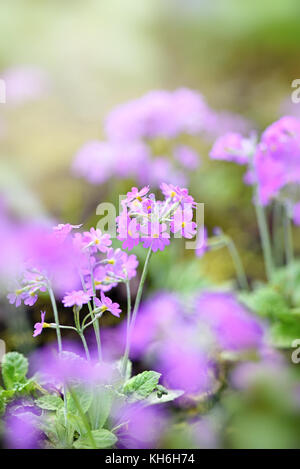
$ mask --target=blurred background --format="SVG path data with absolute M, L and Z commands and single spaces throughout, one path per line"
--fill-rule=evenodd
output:
M 0 105 L 0 192 L 10 215 L 19 220 L 51 219 L 55 222 L 83 223 L 86 229 L 97 221 L 95 209 L 100 201 L 116 201 L 117 194 L 127 192 L 134 181 L 107 180 L 103 185 L 92 185 L 82 179 L 75 178 L 71 170 L 72 163 L 79 148 L 88 141 L 105 139 L 103 124 L 108 113 L 119 104 L 139 97 L 151 90 L 160 89 L 173 90 L 184 87 L 199 91 L 214 110 L 237 113 L 251 123 L 250 127 L 259 131 L 284 114 L 300 115 L 300 105 L 291 103 L 292 81 L 300 76 L 300 4 L 298 0 L 253 0 L 247 3 L 236 0 L 84 0 L 11 0 L 0 3 L 0 77 L 7 83 L 7 102 Z M 238 248 L 250 279 L 265 279 L 252 198 L 251 188 L 243 184 L 244 168 L 232 163 L 213 161 L 207 157 L 212 142 L 196 141 L 195 145 L 202 161 L 198 169 L 192 174 L 189 189 L 197 201 L 205 203 L 205 223 L 209 231 L 218 226 L 231 235 Z M 173 270 L 171 260 L 175 250 L 158 254 L 151 267 L 149 290 L 163 286 L 181 291 L 193 286 L 230 281 L 235 274 L 227 250 L 220 250 L 189 263 L 189 269 Z M 0 305 L 2 315 L 1 334 L 10 349 L 26 351 L 32 348 L 31 330 L 34 319 L 38 320 L 41 301 L 36 306 L 33 313 L 20 314 L 3 299 Z M 119 291 L 117 300 L 122 303 L 123 293 Z

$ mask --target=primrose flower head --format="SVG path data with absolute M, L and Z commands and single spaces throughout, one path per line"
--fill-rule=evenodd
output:
M 91 228 L 89 232 L 84 232 L 83 237 L 84 237 L 85 247 L 86 249 L 90 248 L 91 252 L 95 252 L 99 251 L 103 253 L 105 253 L 106 252 L 108 247 L 111 246 L 112 242 L 109 235 L 107 234 L 103 234 L 101 230 L 99 229 Z
M 91 297 L 90 295 L 82 290 L 80 290 L 74 291 L 76 290 L 69 292 L 65 293 L 67 294 L 63 297 L 62 301 L 65 307 L 70 307 L 75 306 L 82 307 L 84 303 L 85 304 L 86 304 L 90 301 Z
M 44 323 L 46 322 L 44 321 L 46 312 L 45 311 L 41 311 L 41 322 L 39 322 L 35 323 L 34 328 L 33 338 L 41 334 L 43 329 L 49 327 L 48 323 Z
M 230 132 L 218 138 L 215 142 L 210 153 L 210 157 L 214 159 L 232 161 L 238 164 L 248 164 L 250 160 L 251 155 L 253 155 L 255 151 L 255 144 L 254 140 L 250 138 L 248 139 L 237 133 Z
M 97 307 L 101 309 L 102 312 L 107 311 L 108 311 L 112 314 L 117 317 L 120 317 L 121 310 L 118 303 L 113 303 L 111 299 L 110 298 L 105 296 L 103 292 L 101 290 L 101 295 L 100 293 L 101 301 L 99 298 L 95 298 L 95 303 Z
M 151 248 L 154 253 L 158 250 L 163 250 L 170 242 L 170 230 L 174 233 L 181 233 L 182 237 L 191 238 L 196 234 L 196 223 L 192 222 L 193 214 L 193 210 L 196 205 L 192 196 L 190 196 L 187 189 L 178 187 L 171 184 L 162 183 L 161 188 L 165 197 L 165 201 L 157 200 L 154 194 L 148 194 L 149 190 L 148 186 L 143 188 L 140 192 L 137 188 L 132 188 L 123 202 L 123 211 L 117 219 L 118 227 L 118 239 L 123 241 L 123 248 L 131 249 L 140 243 L 146 248 Z

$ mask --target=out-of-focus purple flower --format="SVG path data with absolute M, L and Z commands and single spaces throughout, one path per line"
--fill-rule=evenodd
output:
M 121 426 L 117 432 L 119 448 L 140 449 L 144 449 L 155 448 L 159 442 L 166 427 L 167 423 L 166 416 L 162 409 L 157 406 L 148 406 L 146 407 L 138 403 L 136 404 L 126 405 L 116 411 L 114 416 L 115 426 L 119 425 Z
M 175 148 L 174 152 L 174 156 L 175 158 L 181 165 L 190 170 L 192 170 L 196 169 L 199 165 L 199 156 L 197 152 L 195 150 L 188 146 L 184 145 L 180 145 Z
M 168 158 L 163 156 L 158 156 L 149 162 L 148 167 L 143 167 L 143 172 L 139 175 L 139 180 L 142 184 L 146 183 L 150 184 L 155 187 L 159 187 L 161 181 L 166 181 L 167 183 L 171 183 L 175 184 L 179 186 L 185 186 L 188 181 L 187 175 L 181 170 L 177 170 L 174 165 L 172 161 Z
M 271 380 L 275 382 L 277 381 L 279 376 L 284 376 L 286 371 L 284 366 L 282 363 L 278 363 L 278 361 L 273 362 L 269 360 L 270 361 L 252 362 L 246 362 L 238 364 L 235 368 L 231 374 L 230 379 L 231 385 L 235 388 L 239 390 L 244 390 L 254 385 L 258 382 Z
M 228 293 L 216 292 L 204 292 L 196 299 L 196 308 L 199 319 L 203 321 L 211 327 L 212 331 L 215 336 L 217 341 L 222 348 L 226 350 L 239 351 L 256 348 L 262 344 L 264 332 L 263 328 L 259 321 L 255 318 L 246 310 L 244 306 L 237 301 L 234 296 Z
M 84 145 L 76 154 L 73 164 L 73 171 L 76 176 L 86 178 L 91 184 L 100 184 L 105 183 L 108 179 L 114 175 L 122 178 L 135 177 L 139 179 L 141 171 L 148 163 L 150 156 L 148 147 L 142 142 L 131 142 L 122 144 L 115 142 L 90 141 Z
M 92 141 L 87 143 L 81 147 L 75 157 L 73 164 L 73 170 L 75 175 L 79 177 L 85 177 L 91 184 L 99 184 L 104 182 L 111 177 L 115 168 L 115 161 L 112 154 L 112 148 L 108 143 L 97 141 Z
M 40 435 L 33 423 L 31 418 L 30 413 L 25 413 L 18 415 L 13 415 L 9 416 L 6 420 L 6 429 L 5 438 L 7 447 L 11 449 L 39 449 L 39 439 Z
M 75 306 L 82 307 L 84 303 L 85 304 L 86 304 L 90 301 L 91 297 L 90 295 L 82 290 L 76 290 L 78 291 L 73 291 L 69 292 L 63 297 L 62 302 L 63 303 L 65 307 L 70 307 Z
M 265 205 L 274 197 L 276 197 L 281 189 L 286 185 L 300 182 L 300 120 L 289 116 L 285 116 L 272 124 L 263 132 L 254 160 L 254 166 L 255 174 L 258 185 L 258 192 L 261 203 Z
M 299 202 L 295 204 L 293 208 L 293 220 L 295 224 L 299 226 L 300 224 L 300 202 Z
M 43 329 L 45 325 L 45 317 L 46 313 L 45 311 L 41 311 L 41 322 L 39 322 L 35 323 L 34 328 L 33 338 L 41 334 Z
M 199 338 L 195 329 L 194 325 L 185 324 L 181 323 L 174 326 L 166 340 L 162 342 L 159 348 L 158 358 L 156 368 L 158 371 L 162 372 L 163 380 L 167 387 L 175 389 L 181 389 L 189 393 L 200 393 L 209 391 L 211 389 L 213 380 L 213 363 L 206 353 L 199 345 Z
M 171 329 L 173 323 L 176 322 L 176 318 L 180 317 L 181 311 L 180 303 L 177 297 L 174 293 L 160 292 L 151 297 L 141 305 L 132 333 L 131 342 L 131 357 L 135 358 L 139 357 L 143 354 L 162 337 Z M 125 330 L 121 329 L 120 335 L 124 335 Z M 124 328 L 125 324 L 120 327 Z
M 232 161 L 239 164 L 248 164 L 250 161 L 250 157 L 255 151 L 255 145 L 252 139 L 246 139 L 241 135 L 237 133 L 230 132 L 218 138 L 215 142 L 212 148 L 209 156 L 213 159 Z
M 95 298 L 94 300 L 97 307 L 99 308 L 103 311 L 108 311 L 115 316 L 119 318 L 122 311 L 119 307 L 120 305 L 117 303 L 113 303 L 112 300 L 104 295 L 103 291 L 101 291 L 100 295 L 101 301 L 99 298 Z
M 57 238 L 61 241 L 63 242 L 67 237 L 72 230 L 75 229 L 79 229 L 82 225 L 83 224 L 77 225 L 72 225 L 68 223 L 66 224 L 60 224 L 54 227 L 53 228 L 54 233 Z
M 32 354 L 30 361 L 32 370 L 34 373 L 38 372 L 43 383 L 53 384 L 61 390 L 64 385 L 70 385 L 75 382 L 80 383 L 85 389 L 92 389 L 95 384 L 106 384 L 111 383 L 115 370 L 112 364 L 108 362 L 99 364 L 98 360 L 87 361 L 81 348 L 77 343 L 69 343 L 64 340 L 64 351 L 58 355 L 56 348 L 52 346 L 45 347 Z M 91 349 L 91 354 L 93 357 L 93 352 Z
M 6 100 L 8 104 L 20 104 L 24 102 L 38 99 L 48 91 L 49 87 L 49 81 L 44 70 L 35 66 L 16 66 L 5 70 L 1 75 L 2 79 L 5 81 L 6 87 Z

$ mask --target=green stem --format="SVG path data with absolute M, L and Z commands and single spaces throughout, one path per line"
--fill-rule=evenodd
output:
M 100 329 L 98 320 L 92 322 L 94 330 L 97 345 L 98 357 L 99 361 L 102 361 L 102 351 L 101 346 Z M 91 276 L 91 281 L 93 289 L 94 295 L 96 296 L 94 280 L 92 268 L 91 264 L 90 266 Z M 88 303 L 89 312 L 93 320 L 95 319 L 95 315 L 94 315 L 92 306 L 91 305 L 90 300 Z M 86 288 L 81 274 L 80 273 L 80 277 L 83 289 L 86 293 Z M 93 301 L 94 310 L 95 309 L 95 305 Z
M 86 355 L 87 360 L 90 361 L 90 355 L 88 347 L 86 340 L 82 331 L 78 331 L 78 333 L 82 341 L 83 345 Z
M 130 333 L 131 313 L 131 298 L 130 285 L 128 279 L 126 282 L 127 303 L 127 319 L 126 340 L 126 345 L 123 360 L 122 374 L 125 378 L 126 377 L 128 362 L 130 347 Z
M 287 270 L 288 276 L 288 280 L 291 292 L 292 293 L 294 285 L 294 278 L 292 270 L 293 265 L 294 261 L 293 238 L 292 237 L 292 228 L 291 221 L 288 210 L 288 207 L 285 207 L 284 214 L 284 231 L 285 249 L 286 261 L 288 269 Z
M 56 334 L 57 336 L 58 350 L 60 354 L 62 351 L 62 342 L 60 328 L 58 312 L 56 302 L 52 288 L 49 286 L 48 285 L 48 290 L 50 297 L 51 302 L 54 315 L 55 322 L 56 326 Z
M 266 274 L 268 281 L 270 281 L 272 277 L 273 271 L 273 263 L 271 245 L 269 233 L 264 209 L 256 200 L 254 204 L 256 211 L 257 219 L 260 235 L 262 245 Z
M 88 437 L 89 437 L 90 442 L 93 449 L 97 449 L 97 446 L 92 433 L 88 420 L 85 414 L 82 409 L 79 401 L 75 392 L 72 391 L 71 387 L 69 387 L 69 391 L 72 398 L 76 406 L 83 423 L 86 428 Z
M 280 202 L 275 200 L 275 204 L 273 208 L 272 226 L 273 238 L 273 242 L 274 262 L 276 266 L 281 266 L 283 261 L 282 237 L 281 222 L 282 224 L 282 213 L 283 211 Z
M 62 343 L 60 327 L 59 320 L 58 312 L 55 297 L 52 288 L 48 285 L 48 290 L 50 297 L 51 302 L 54 315 L 54 317 L 56 325 L 56 330 L 59 354 L 63 353 L 62 352 Z M 66 389 L 65 384 L 63 388 L 64 392 L 64 413 L 65 425 L 67 425 L 67 404 L 66 393 Z
M 226 244 L 232 259 L 236 272 L 239 284 L 242 289 L 249 290 L 249 286 L 247 278 L 245 273 L 244 268 L 237 250 L 235 244 L 231 238 L 227 236 L 227 239 Z
M 137 293 L 133 311 L 132 316 L 129 327 L 128 333 L 128 337 L 126 341 L 126 356 L 124 356 L 124 362 L 127 356 L 126 364 L 126 370 L 125 367 L 124 368 L 126 372 L 127 367 L 128 359 L 130 353 L 131 341 L 132 332 L 134 327 L 137 315 L 140 302 L 145 281 L 149 263 L 152 252 L 152 246 L 150 246 L 148 250 L 140 281 Z

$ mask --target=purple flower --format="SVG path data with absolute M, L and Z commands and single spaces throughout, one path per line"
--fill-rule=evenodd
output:
M 189 239 L 196 235 L 196 228 L 197 227 L 196 223 L 192 221 L 193 217 L 193 212 L 192 208 L 187 207 L 183 210 L 180 206 L 175 212 L 172 219 L 171 226 L 172 233 L 176 233 L 180 232 L 182 236 Z
M 35 323 L 34 328 L 33 338 L 41 334 L 43 329 L 44 328 L 46 323 L 44 321 L 46 312 L 45 311 L 41 311 L 41 322 L 39 322 Z
M 108 250 L 107 249 L 112 243 L 111 239 L 109 234 L 102 234 L 102 231 L 99 229 L 91 228 L 89 232 L 85 232 L 83 233 L 84 241 L 86 244 L 86 248 L 91 246 L 91 251 L 93 252 L 97 252 L 98 250 L 103 253 L 104 253 Z
M 145 225 L 142 225 L 141 228 L 142 233 L 141 236 L 141 242 L 143 243 L 143 247 L 147 249 L 151 246 L 152 251 L 155 252 L 159 250 L 163 251 L 166 246 L 170 244 L 169 237 L 170 239 L 170 235 L 167 231 L 167 227 L 165 223 L 159 224 L 161 223 L 151 221 Z
M 133 255 L 128 255 L 125 253 L 123 253 L 123 268 L 125 271 L 129 280 L 136 276 L 137 270 L 138 265 L 139 263 L 136 256 L 132 254 Z
M 144 406 L 138 403 L 134 404 L 128 404 L 123 406 L 119 409 L 115 410 L 113 417 L 115 426 L 119 426 L 119 430 L 117 431 L 118 441 L 118 446 L 122 448 L 137 449 L 142 449 L 155 448 L 159 442 L 167 423 L 165 413 L 157 406 Z
M 125 201 L 127 203 L 137 199 L 142 202 L 142 198 L 149 192 L 149 186 L 144 186 L 140 191 L 138 188 L 134 187 L 132 187 L 131 191 L 128 192 Z
M 91 297 L 90 295 L 82 290 L 80 290 L 74 291 L 76 290 L 69 292 L 65 293 L 67 294 L 63 297 L 62 301 L 65 307 L 70 307 L 75 306 L 82 307 L 84 303 L 85 304 L 86 304 L 90 301 Z
M 255 149 L 254 142 L 250 139 L 246 139 L 240 134 L 231 132 L 224 135 L 218 138 L 215 142 L 210 153 L 210 157 L 214 159 L 232 161 L 239 164 L 248 164 L 250 155 L 254 153 Z
M 190 170 L 195 170 L 199 165 L 199 156 L 197 152 L 190 147 L 189 147 L 185 145 L 180 145 L 175 148 L 174 152 L 174 156 L 175 158 L 181 165 Z
M 45 94 L 49 86 L 48 80 L 45 71 L 35 66 L 27 65 L 13 67 L 5 70 L 2 76 L 6 84 L 6 92 L 8 104 L 21 104 L 27 101 L 38 99 L 44 94 Z
M 181 322 L 173 326 L 168 336 L 161 344 L 159 348 L 157 370 L 162 372 L 164 384 L 171 389 L 181 389 L 189 393 L 202 393 L 210 390 L 213 382 L 213 365 L 207 354 L 199 345 L 199 338 L 195 325 Z
M 264 331 L 259 321 L 250 314 L 243 305 L 238 302 L 232 294 L 219 292 L 203 292 L 198 298 L 196 302 L 196 307 L 199 319 L 203 321 L 210 326 L 215 337 L 218 342 L 223 349 L 237 351 L 257 348 L 262 344 L 263 340 Z
M 101 300 L 97 298 L 95 298 L 95 303 L 97 307 L 101 308 L 102 311 L 108 311 L 115 316 L 119 318 L 122 311 L 121 310 L 118 303 L 113 303 L 111 299 L 110 298 L 105 296 L 103 292 L 101 290 L 100 298 L 101 296 Z
M 25 296 L 23 291 L 21 290 L 17 290 L 13 293 L 9 293 L 7 296 L 8 299 L 10 304 L 15 304 L 16 307 L 18 307 L 21 305 L 23 297 Z
M 162 192 L 166 198 L 170 198 L 173 202 L 180 202 L 183 208 L 185 204 L 191 204 L 193 207 L 195 204 L 193 197 L 188 194 L 188 189 L 184 188 L 181 188 L 172 184 L 161 183 L 160 187 Z
M 285 116 L 275 122 L 266 129 L 262 135 L 260 143 L 254 159 L 254 165 L 256 180 L 257 179 L 260 202 L 265 205 L 273 198 L 277 196 L 282 188 L 287 185 L 300 182 L 300 120 L 289 116 Z
M 53 228 L 54 233 L 57 238 L 61 241 L 63 242 L 67 237 L 72 230 L 80 228 L 83 225 L 72 225 L 68 223 L 66 224 L 60 224 L 54 227 Z
M 130 250 L 139 244 L 139 239 L 140 235 L 139 230 L 139 224 L 135 218 L 131 220 L 126 211 L 124 211 L 118 218 L 118 240 L 122 241 L 122 248 Z
M 23 413 L 19 411 L 17 414 L 10 413 L 6 419 L 6 427 L 5 438 L 8 448 L 13 449 L 39 449 L 39 441 L 41 434 L 34 423 L 34 415 L 30 412 L 26 411 L 25 405 L 23 407 Z M 22 407 L 20 410 L 22 411 Z
M 103 183 L 111 177 L 115 170 L 115 159 L 112 151 L 112 147 L 109 143 L 97 141 L 90 141 L 81 148 L 75 156 L 73 164 L 73 172 L 78 177 L 84 177 L 92 184 L 96 184 Z

